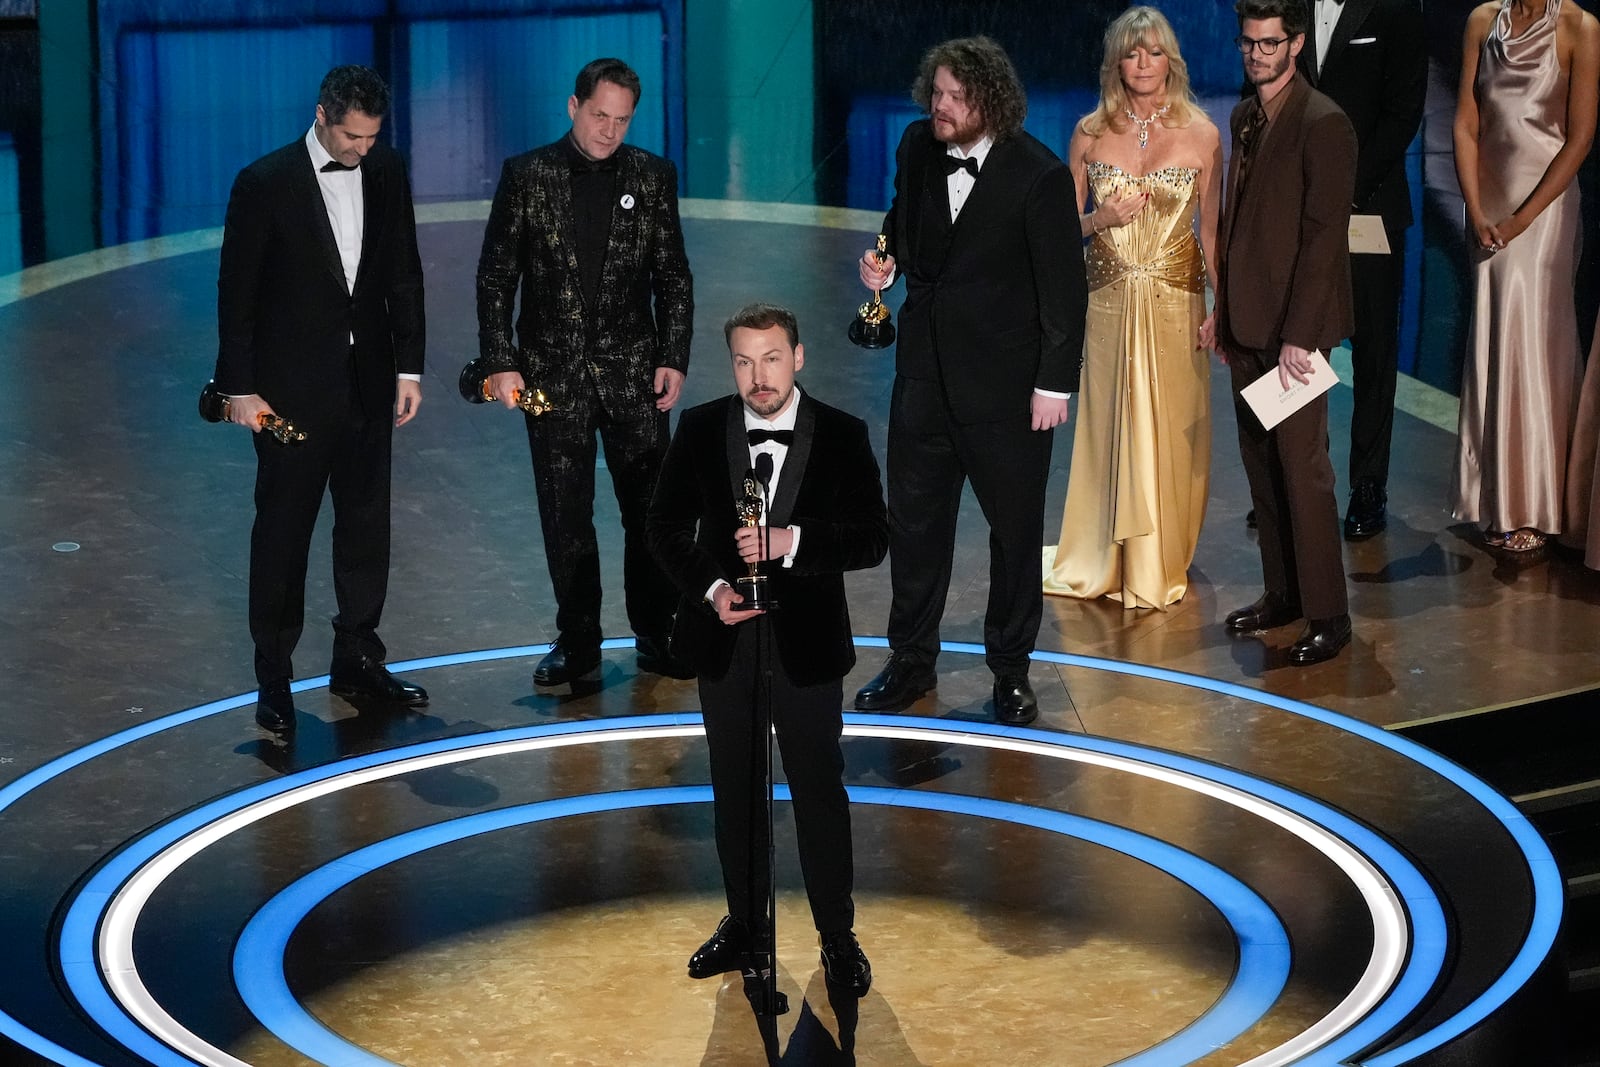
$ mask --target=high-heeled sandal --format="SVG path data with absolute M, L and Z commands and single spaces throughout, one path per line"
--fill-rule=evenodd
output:
M 1533 528 L 1525 527 L 1507 535 L 1501 546 L 1507 551 L 1519 553 L 1529 552 L 1543 547 L 1547 542 L 1547 535 Z

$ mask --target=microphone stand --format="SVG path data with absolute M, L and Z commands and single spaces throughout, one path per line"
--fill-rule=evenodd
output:
M 757 732 L 752 735 L 751 765 L 764 765 L 766 848 L 764 857 L 767 891 L 764 921 L 756 933 L 754 973 L 747 971 L 743 977 L 745 994 L 760 1023 L 788 1012 L 787 996 L 777 989 L 775 914 L 775 845 L 774 822 L 775 788 L 773 769 L 773 710 L 771 621 L 764 612 L 754 620 L 757 626 L 756 673 L 757 685 L 753 709 Z M 768 478 L 758 477 L 762 492 L 763 529 L 761 535 L 764 547 L 763 556 L 770 557 L 770 502 L 768 488 Z M 756 858 L 751 847 L 751 881 L 756 879 Z M 755 835 L 756 822 L 752 820 L 751 837 Z M 761 753 L 754 750 L 756 745 L 761 745 Z M 776 602 L 767 611 L 777 608 Z

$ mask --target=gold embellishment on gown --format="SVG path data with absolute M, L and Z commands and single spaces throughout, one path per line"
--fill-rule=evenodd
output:
M 1145 208 L 1126 225 L 1101 232 L 1087 247 L 1086 266 L 1090 289 L 1083 376 L 1060 544 L 1044 548 L 1045 592 L 1082 598 L 1111 597 L 1130 607 L 1164 607 L 1182 598 L 1207 502 L 1210 450 L 1208 355 L 1197 349 L 1199 325 L 1204 316 L 1205 263 L 1193 229 L 1199 203 L 1196 168 L 1168 167 L 1137 177 L 1100 161 L 1088 161 L 1087 176 L 1097 203 L 1127 190 L 1152 194 Z

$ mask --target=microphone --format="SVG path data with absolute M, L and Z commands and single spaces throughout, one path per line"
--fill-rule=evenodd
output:
M 770 481 L 774 468 L 773 456 L 767 452 L 763 452 L 756 455 L 753 473 L 765 491 L 770 488 Z

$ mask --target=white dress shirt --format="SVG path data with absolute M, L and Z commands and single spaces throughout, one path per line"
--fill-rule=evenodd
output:
M 769 503 L 776 496 L 789 446 L 769 440 L 749 446 L 750 464 L 754 469 L 757 456 L 764 453 L 772 456 L 773 470 L 765 490 L 765 502 L 760 519 L 761 526 L 767 526 Z M 793 431 L 796 425 L 801 389 L 796 385 L 784 409 L 769 419 L 756 414 L 744 405 L 743 410 L 745 431 L 760 429 Z M 784 568 L 792 568 L 801 538 L 800 526 L 788 525 L 792 538 L 790 550 L 780 561 Z M 716 579 L 705 593 L 705 600 L 714 603 L 714 596 L 718 588 L 730 584 L 722 579 Z
M 1315 0 L 1315 43 L 1318 71 L 1321 71 L 1334 32 L 1343 9 L 1342 0 Z

